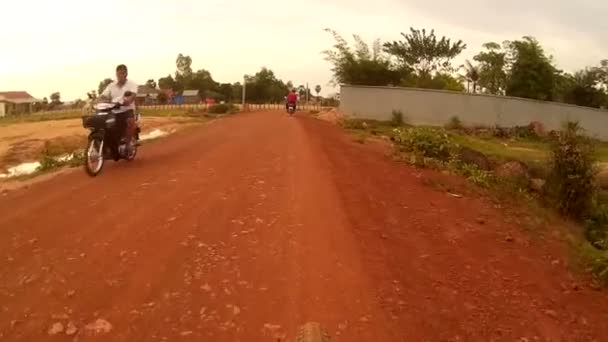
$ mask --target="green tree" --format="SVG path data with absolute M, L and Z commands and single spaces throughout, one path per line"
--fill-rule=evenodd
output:
M 607 96 L 601 86 L 601 75 L 596 68 L 587 68 L 578 71 L 573 75 L 565 74 L 561 84 L 566 84 L 562 88 L 562 92 L 563 92 L 561 100 L 567 103 L 583 106 L 599 108 L 606 103 Z
M 550 57 L 546 56 L 544 51 L 539 42 L 533 37 L 526 36 L 519 40 L 509 42 L 505 42 L 509 71 L 506 86 L 506 95 L 511 96 L 534 99 L 549 101 L 553 100 L 556 83 L 556 78 L 557 70 L 553 65 Z
M 157 85 L 156 81 L 152 79 L 150 79 L 146 81 L 145 86 L 153 89 L 156 89 Z
M 166 104 L 168 101 L 168 97 L 165 92 L 160 92 L 157 96 L 157 102 L 160 104 Z
M 464 65 L 465 69 L 465 77 L 467 81 L 467 90 L 470 91 L 469 86 L 470 82 L 472 85 L 473 89 L 473 93 L 476 93 L 478 83 L 480 80 L 480 67 L 476 65 L 474 65 L 468 60 L 466 60 Z
M 435 72 L 452 72 L 451 61 L 461 53 L 466 48 L 466 44 L 461 40 L 452 43 L 451 39 L 444 37 L 438 38 L 432 29 L 428 35 L 425 29 L 420 30 L 411 28 L 409 34 L 401 33 L 404 41 L 398 41 L 388 42 L 384 44 L 384 50 L 389 54 L 396 58 L 402 71 L 406 72 L 413 70 L 417 77 L 426 78 L 432 77 Z
M 317 97 L 321 96 L 320 95 L 320 93 L 322 89 L 320 85 L 316 85 L 315 88 L 315 92 L 317 93 Z
M 489 42 L 482 45 L 488 51 L 482 51 L 475 55 L 473 59 L 478 62 L 480 67 L 479 72 L 479 85 L 489 93 L 491 94 L 498 95 L 504 94 L 507 76 L 505 71 L 506 61 L 506 53 L 502 51 L 500 45 L 494 42 Z
M 211 93 L 217 93 L 219 85 L 213 79 L 210 72 L 204 69 L 201 69 L 192 74 L 187 82 L 183 84 L 183 89 L 187 89 L 198 90 L 200 96 L 203 98 L 207 96 L 211 97 L 217 97 L 217 94 L 211 95 Z
M 353 35 L 355 42 L 355 47 L 351 48 L 346 40 L 335 31 L 330 29 L 325 29 L 334 37 L 335 43 L 332 49 L 326 50 L 321 53 L 325 55 L 325 60 L 332 64 L 333 84 L 340 84 L 365 85 L 378 86 L 395 85 L 399 84 L 401 77 L 400 71 L 394 70 L 389 58 L 383 51 L 379 40 L 375 40 L 371 48 L 357 35 Z
M 305 99 L 306 95 L 306 89 L 304 85 L 299 85 L 297 88 L 298 96 L 299 94 L 300 100 L 301 100 Z
M 270 102 L 275 103 L 282 102 L 285 95 L 288 91 L 288 89 L 285 83 L 277 78 L 272 70 L 263 67 L 259 72 L 252 76 L 245 76 L 246 80 L 246 93 L 247 101 L 253 103 L 257 103 Z
M 187 77 L 193 74 L 191 66 L 192 64 L 192 60 L 190 56 L 186 56 L 180 53 L 176 59 L 177 73 L 177 74 Z
M 51 103 L 53 105 L 57 105 L 62 104 L 61 100 L 61 96 L 60 92 L 55 92 L 50 95 Z
M 239 82 L 235 82 L 237 83 L 232 84 L 231 89 L 232 87 L 232 93 L 233 101 L 236 102 L 240 103 L 242 100 L 243 85 Z
M 109 78 L 106 78 L 99 83 L 98 88 L 98 94 L 102 94 L 103 92 L 107 87 L 107 86 L 113 82 L 113 80 Z
M 224 100 L 228 102 L 232 102 L 234 101 L 233 94 L 233 88 L 232 84 L 228 83 L 221 83 L 219 86 L 219 91 L 222 95 Z
M 167 76 L 162 78 L 161 77 L 158 81 L 158 85 L 159 89 L 170 89 L 175 90 L 177 84 L 173 77 L 170 75 Z

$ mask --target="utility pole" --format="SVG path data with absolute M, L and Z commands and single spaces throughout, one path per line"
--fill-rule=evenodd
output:
M 309 92 L 308 81 L 306 84 L 306 102 L 308 105 L 309 101 Z

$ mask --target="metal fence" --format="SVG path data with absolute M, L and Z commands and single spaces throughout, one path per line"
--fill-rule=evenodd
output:
M 137 109 L 149 111 L 176 110 L 196 110 L 207 111 L 210 107 L 218 104 L 211 105 L 204 103 L 198 104 L 175 104 L 153 105 L 139 105 Z M 76 116 L 80 113 L 83 113 L 87 110 L 84 108 L 66 109 L 34 112 L 30 114 L 11 115 L 11 117 L 42 116 Z M 240 111 L 282 110 L 285 110 L 285 104 L 246 104 L 244 110 L 242 104 L 233 104 Z M 324 108 L 333 108 L 331 107 L 323 106 L 320 104 L 298 104 L 298 110 L 309 111 L 320 111 Z

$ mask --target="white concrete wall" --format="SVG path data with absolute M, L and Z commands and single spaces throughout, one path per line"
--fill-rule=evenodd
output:
M 579 121 L 588 134 L 608 141 L 608 111 L 558 103 L 507 97 L 422 89 L 387 87 L 374 87 L 341 85 L 341 95 L 340 110 L 346 114 L 359 118 L 383 120 L 391 120 L 393 110 L 401 110 L 407 123 L 418 125 L 444 125 L 454 116 L 458 116 L 464 125 L 503 126 L 527 125 L 532 121 L 542 122 L 548 130 L 559 129 L 564 121 Z
M 1 102 L 0 103 L 0 117 L 4 117 L 6 114 L 5 103 Z

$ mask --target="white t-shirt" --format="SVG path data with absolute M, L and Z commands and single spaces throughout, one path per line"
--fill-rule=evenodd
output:
M 126 91 L 130 91 L 135 94 L 137 94 L 138 87 L 136 83 L 131 81 L 127 79 L 124 85 L 120 86 L 118 84 L 116 81 L 114 81 L 108 85 L 101 95 L 105 97 L 110 99 L 112 102 L 116 102 L 121 103 L 124 101 L 124 94 Z M 135 110 L 135 101 L 128 106 L 121 107 L 127 109 Z

